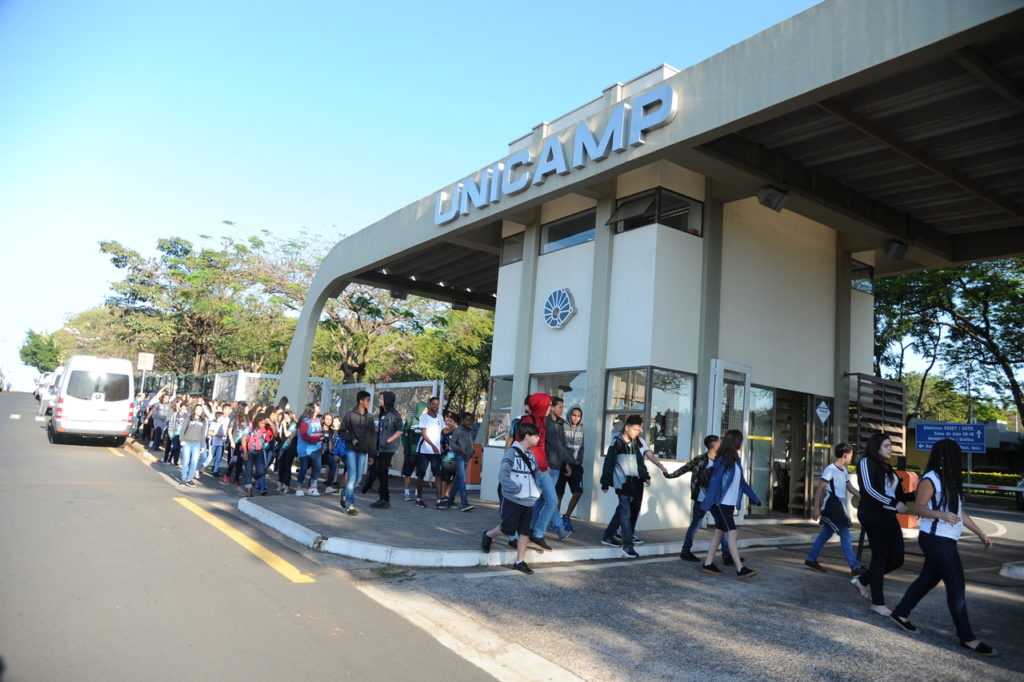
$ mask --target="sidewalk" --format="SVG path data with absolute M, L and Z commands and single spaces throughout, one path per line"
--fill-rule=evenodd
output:
M 418 508 L 411 502 L 404 502 L 400 479 L 392 478 L 391 508 L 375 510 L 368 505 L 377 499 L 375 491 L 365 496 L 357 494 L 358 515 L 350 516 L 341 512 L 339 494 L 297 497 L 293 494 L 280 494 L 273 490 L 277 474 L 271 473 L 270 490 L 266 496 L 241 497 L 236 504 L 240 512 L 303 545 L 319 551 L 352 558 L 407 567 L 451 567 L 496 566 L 512 563 L 516 552 L 497 540 L 488 555 L 479 550 L 481 532 L 498 524 L 498 505 L 470 496 L 470 503 L 476 508 L 466 513 L 456 509 L 440 510 L 434 508 L 433 491 L 425 492 L 427 508 Z M 620 549 L 600 544 L 605 524 L 573 519 L 574 533 L 565 541 L 559 541 L 553 532 L 545 536 L 553 551 L 543 551 L 531 545 L 527 557 L 531 564 L 561 563 L 622 558 Z M 813 542 L 821 527 L 809 521 L 789 520 L 784 522 L 748 523 L 740 526 L 740 548 L 806 544 Z M 645 541 L 635 547 L 642 558 L 679 553 L 686 528 L 644 530 L 642 519 L 638 533 Z M 239 494 L 240 488 L 230 484 L 223 484 L 204 474 L 199 483 L 227 494 Z M 698 554 L 706 551 L 711 532 L 705 529 L 698 533 L 693 549 Z M 128 446 L 138 454 L 146 452 L 140 443 L 129 442 Z M 857 541 L 859 533 L 855 525 L 853 540 Z

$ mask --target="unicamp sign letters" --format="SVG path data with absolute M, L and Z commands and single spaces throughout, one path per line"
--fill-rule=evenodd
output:
M 590 120 L 579 122 L 564 141 L 557 133 L 544 139 L 537 154 L 527 150 L 520 150 L 437 193 L 435 197 L 434 223 L 439 226 L 448 224 L 461 217 L 500 201 L 502 197 L 512 196 L 543 184 L 549 175 L 564 175 L 587 166 L 591 162 L 601 162 L 613 152 L 621 153 L 629 148 L 644 145 L 647 133 L 667 125 L 676 116 L 679 98 L 671 85 L 666 83 L 619 103 L 612 110 L 599 134 L 590 128 Z

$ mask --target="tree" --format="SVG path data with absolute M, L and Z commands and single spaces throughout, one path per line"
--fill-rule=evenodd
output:
M 65 358 L 77 354 L 82 354 L 133 359 L 139 351 L 146 350 L 139 343 L 139 339 L 126 339 L 122 333 L 123 324 L 120 318 L 120 312 L 115 309 L 100 307 L 87 310 L 72 316 L 65 322 L 64 326 L 53 334 L 54 340 Z
M 225 242 L 222 249 L 195 248 L 191 242 L 177 237 L 157 240 L 158 257 L 148 259 L 116 242 L 100 242 L 101 252 L 110 255 L 113 265 L 126 273 L 124 279 L 111 285 L 114 294 L 107 298 L 107 305 L 120 313 L 123 324 L 123 337 L 144 337 L 160 359 L 160 365 L 178 373 L 202 374 L 208 372 L 220 341 L 233 330 L 231 324 L 243 310 L 242 294 L 254 284 L 246 263 L 264 244 L 254 237 L 247 243 Z
M 31 329 L 27 333 L 25 341 L 19 350 L 19 357 L 24 364 L 35 368 L 41 372 L 50 372 L 57 368 L 63 360 L 61 351 L 51 334 L 38 333 Z
M 878 365 L 895 368 L 898 376 L 902 373 L 902 360 L 890 351 L 895 338 L 908 339 L 915 349 L 934 363 L 940 361 L 947 373 L 972 393 L 990 391 L 995 399 L 1008 395 L 1019 414 L 1024 412 L 1024 390 L 1020 376 L 1024 365 L 1024 336 L 1019 333 L 1020 322 L 1024 317 L 1024 257 L 1001 260 L 910 274 L 876 282 L 876 307 L 880 319 L 889 321 L 893 328 L 888 335 L 882 337 L 876 353 Z

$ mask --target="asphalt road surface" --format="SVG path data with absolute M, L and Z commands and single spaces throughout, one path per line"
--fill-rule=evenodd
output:
M 42 423 L 35 420 L 36 401 L 28 394 L 0 394 L 0 654 L 6 663 L 5 682 L 27 681 L 196 680 L 491 680 L 484 671 L 442 647 L 428 633 L 366 597 L 342 570 L 315 562 L 251 526 L 232 513 L 230 504 L 194 497 L 130 454 L 98 444 L 50 445 Z

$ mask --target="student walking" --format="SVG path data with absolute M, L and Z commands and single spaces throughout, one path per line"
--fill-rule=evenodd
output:
M 909 620 L 909 615 L 917 605 L 941 580 L 945 586 L 947 603 L 961 646 L 979 655 L 993 656 L 997 654 L 996 650 L 976 637 L 971 627 L 966 609 L 964 572 L 958 551 L 958 542 L 965 526 L 978 536 L 987 551 L 993 543 L 980 529 L 964 508 L 962 481 L 962 454 L 960 446 L 949 438 L 936 442 L 931 451 L 925 473 L 916 491 L 915 511 L 922 520 L 918 538 L 919 545 L 925 557 L 919 576 L 908 588 L 904 596 L 891 614 L 891 618 L 904 629 L 915 634 L 921 630 Z
M 752 503 L 759 506 L 761 502 L 755 491 L 746 483 L 740 460 L 740 451 L 744 435 L 738 430 L 731 429 L 722 437 L 718 453 L 713 465 L 704 500 L 700 508 L 710 510 L 715 522 L 715 531 L 706 557 L 702 565 L 702 570 L 707 573 L 721 575 L 722 571 L 714 564 L 714 558 L 723 537 L 727 532 L 729 552 L 737 569 L 737 578 L 747 579 L 756 575 L 755 571 L 743 565 L 738 548 L 738 535 L 733 517 L 735 509 L 741 503 L 743 495 L 748 496 Z
M 858 480 L 860 492 L 858 518 L 867 536 L 871 552 L 871 559 L 868 570 L 864 573 L 851 579 L 851 583 L 864 598 L 872 601 L 871 610 L 883 616 L 889 616 L 891 612 L 884 603 L 884 575 L 904 565 L 904 540 L 896 515 L 908 511 L 905 502 L 913 499 L 913 493 L 904 493 L 902 486 L 889 461 L 892 455 L 891 441 L 883 434 L 873 434 L 868 441 L 865 454 L 858 463 Z
M 689 461 L 672 473 L 663 474 L 667 480 L 675 478 L 691 472 L 690 488 L 691 504 L 691 522 L 686 532 L 679 556 L 681 560 L 697 562 L 701 559 L 692 553 L 693 542 L 696 534 L 707 513 L 700 507 L 706 493 L 706 486 L 701 485 L 703 474 L 713 463 L 716 458 L 721 441 L 718 435 L 709 435 L 703 440 L 705 452 Z M 728 548 L 728 532 L 721 541 L 723 560 L 729 555 Z M 705 477 L 704 484 L 708 483 Z
M 639 437 L 642 427 L 642 416 L 632 415 L 627 418 L 623 429 L 614 439 L 608 449 L 600 480 L 602 493 L 607 493 L 610 488 L 614 488 L 618 501 L 617 507 L 603 534 L 602 544 L 621 547 L 622 555 L 626 558 L 638 558 L 639 554 L 635 551 L 632 518 L 633 507 L 639 505 L 642 488 L 650 484 L 650 478 L 645 463 L 645 459 L 639 447 Z M 621 534 L 621 543 L 615 539 L 615 534 Z
M 355 407 L 342 418 L 339 435 L 346 442 L 346 482 L 340 500 L 341 507 L 347 515 L 357 515 L 358 511 L 355 506 L 355 489 L 365 473 L 368 458 L 377 454 L 377 437 L 373 417 L 370 412 L 371 396 L 369 392 L 360 390 L 357 394 Z
M 280 434 L 283 439 L 278 452 L 280 452 L 277 471 L 279 480 L 278 485 L 278 492 L 286 494 L 290 492 L 292 473 L 292 466 L 297 453 L 297 425 L 294 414 L 289 411 L 285 411 L 280 427 Z
M 196 486 L 194 478 L 196 474 L 202 447 L 209 429 L 209 425 L 204 406 L 198 402 L 192 409 L 191 415 L 186 419 L 181 420 L 180 429 L 181 457 L 180 486 Z
M 574 531 L 571 519 L 576 506 L 583 493 L 584 436 L 582 422 L 583 412 L 580 407 L 573 407 L 569 413 L 568 419 L 564 427 L 565 451 L 565 460 L 569 466 L 560 473 L 556 486 L 556 492 L 558 500 L 558 508 L 561 509 L 561 504 L 567 484 L 571 494 L 565 513 L 562 517 L 563 528 L 570 533 Z
M 447 503 L 449 507 L 455 506 L 455 497 L 458 492 L 459 500 L 458 510 L 465 512 L 471 511 L 475 507 L 468 503 L 466 472 L 467 466 L 473 454 L 473 431 L 474 415 L 470 412 L 464 412 L 461 416 L 460 423 L 453 431 L 449 439 L 449 451 L 453 455 L 456 468 L 454 483 L 449 493 Z
M 500 465 L 498 478 L 502 491 L 500 507 L 501 520 L 499 525 L 483 533 L 480 546 L 484 553 L 489 553 L 494 538 L 500 535 L 510 536 L 519 535 L 516 544 L 516 559 L 511 568 L 529 575 L 535 573 L 524 561 L 528 543 L 529 527 L 534 504 L 541 494 L 536 480 L 540 473 L 532 450 L 540 441 L 539 430 L 534 424 L 522 421 L 516 426 L 515 440 L 503 455 Z
M 822 522 L 822 527 L 803 563 L 809 569 L 824 573 L 825 570 L 817 560 L 826 542 L 835 534 L 839 535 L 841 548 L 851 571 L 852 578 L 859 576 L 863 571 L 853 549 L 850 534 L 851 522 L 846 510 L 846 495 L 848 491 L 856 497 L 860 494 L 849 481 L 847 468 L 852 457 L 853 448 L 844 442 L 836 446 L 834 462 L 825 468 L 816 491 L 811 512 L 811 520 Z
M 374 508 L 390 508 L 389 475 L 392 459 L 400 444 L 403 433 L 403 419 L 401 415 L 395 408 L 396 394 L 390 391 L 382 391 L 379 401 L 379 412 L 377 433 L 378 451 L 374 464 L 378 483 L 378 500 L 369 505 Z
M 315 403 L 310 403 L 306 407 L 300 419 L 298 428 L 297 453 L 300 461 L 295 496 L 302 496 L 306 494 L 303 490 L 303 482 L 307 469 L 310 474 L 308 494 L 312 496 L 319 496 L 318 481 L 321 465 L 321 452 L 322 426 L 319 416 L 320 412 L 319 405 Z

